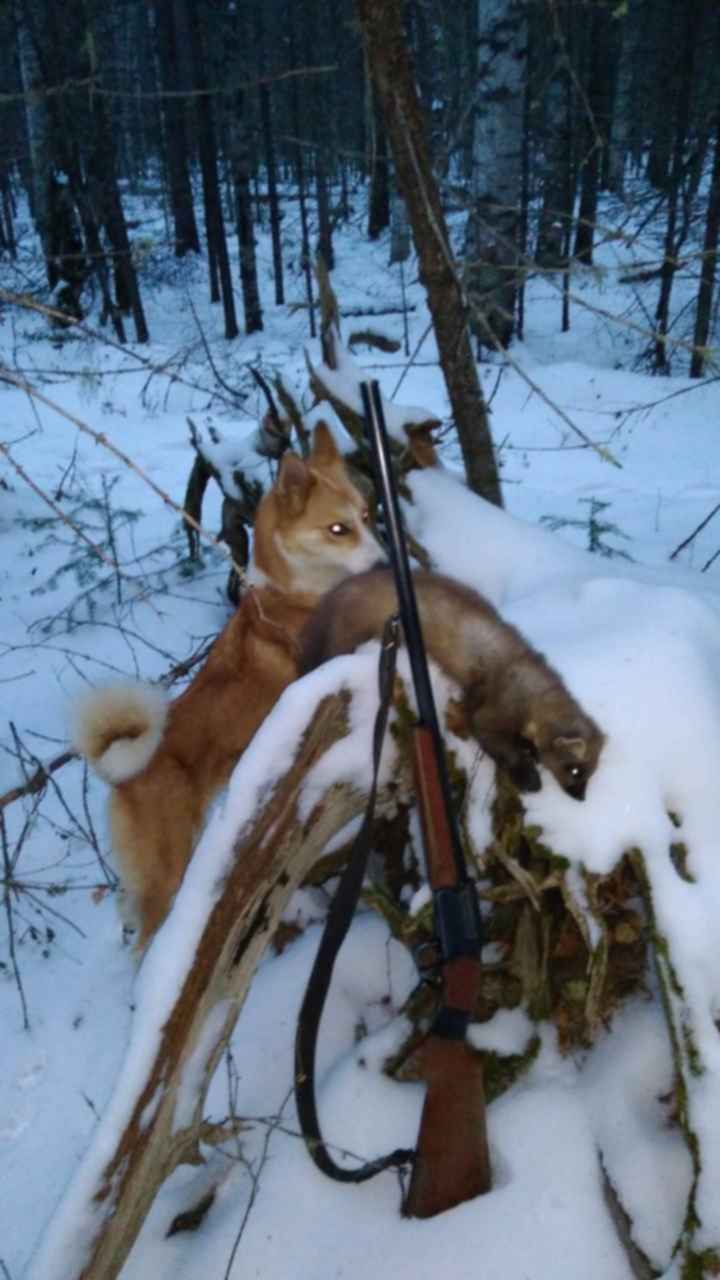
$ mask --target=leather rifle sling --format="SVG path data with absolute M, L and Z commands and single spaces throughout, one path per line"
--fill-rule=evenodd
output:
M 313 1161 L 322 1172 L 333 1179 L 345 1182 L 363 1182 L 385 1169 L 407 1165 L 415 1157 L 412 1150 L 398 1149 L 385 1156 L 351 1167 L 338 1164 L 331 1155 L 321 1133 L 315 1095 L 315 1061 L 319 1027 L 336 957 L 346 936 L 358 902 L 370 851 L 380 760 L 393 690 L 399 634 L 398 617 L 391 617 L 385 625 L 378 673 L 380 701 L 373 732 L 373 765 L 372 780 L 362 824 L 353 843 L 350 856 L 329 909 L 325 927 L 310 975 L 300 1011 L 295 1040 L 295 1099 L 301 1131 Z

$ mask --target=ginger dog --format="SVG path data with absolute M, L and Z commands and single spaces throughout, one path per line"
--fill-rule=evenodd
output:
M 322 422 L 315 429 L 312 453 L 306 462 L 291 453 L 282 458 L 275 486 L 263 497 L 255 519 L 250 589 L 216 641 L 203 668 L 179 697 L 170 702 L 156 686 L 128 684 L 93 691 L 77 704 L 73 744 L 112 788 L 110 799 L 111 836 L 124 887 L 138 931 L 138 949 L 142 951 L 167 914 L 202 829 L 210 802 L 226 784 L 234 765 L 282 692 L 297 676 L 297 637 L 323 594 L 348 575 L 366 570 L 382 558 L 381 549 L 367 526 L 366 500 L 351 482 L 329 429 Z

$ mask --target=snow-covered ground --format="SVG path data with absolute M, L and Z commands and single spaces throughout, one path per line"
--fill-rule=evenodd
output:
M 238 1153 L 212 1156 L 208 1172 L 180 1169 L 164 1188 L 122 1273 L 126 1280 L 239 1276 L 275 1280 L 366 1280 L 367 1275 L 524 1280 L 624 1280 L 634 1275 L 604 1198 L 600 1161 L 632 1220 L 635 1241 L 663 1277 L 681 1276 L 673 1249 L 681 1234 L 695 1175 L 696 1251 L 720 1245 L 720 983 L 716 943 L 720 910 L 720 556 L 720 513 L 671 564 L 669 556 L 720 502 L 719 383 L 652 378 L 634 370 L 646 338 L 575 303 L 570 333 L 560 334 L 560 297 L 550 281 L 528 287 L 526 332 L 508 367 L 495 359 L 480 368 L 502 466 L 506 512 L 491 508 L 462 487 L 453 440 L 441 450 L 446 470 L 415 474 L 410 524 L 440 568 L 484 591 L 554 664 L 609 739 L 583 805 L 570 799 L 549 779 L 526 802 L 527 815 L 556 853 L 602 874 L 630 847 L 644 852 L 657 928 L 667 941 L 675 977 L 665 1013 L 653 975 L 588 1053 L 560 1056 L 551 1026 L 540 1026 L 541 1050 L 527 1074 L 489 1108 L 493 1193 L 425 1223 L 401 1219 L 397 1181 L 389 1173 L 358 1188 L 333 1184 L 316 1172 L 295 1132 L 291 1086 L 294 1021 L 319 934 L 315 922 L 283 953 L 263 961 L 208 1099 L 209 1115 L 254 1118 Z M 186 575 L 184 533 L 157 488 L 181 503 L 192 459 L 186 418 L 239 441 L 253 431 L 263 407 L 251 385 L 242 421 L 216 395 L 195 318 L 203 327 L 224 380 L 237 386 L 249 361 L 306 388 L 307 313 L 271 305 L 269 242 L 258 240 L 267 331 L 226 345 L 199 268 L 184 267 L 144 290 L 153 344 L 123 352 L 77 333 L 60 339 L 38 316 L 5 309 L 0 317 L 1 358 L 70 417 L 20 391 L 3 388 L 0 437 L 32 480 L 123 572 L 102 562 L 0 456 L 0 734 L 0 795 L 65 749 L 69 702 L 80 687 L 121 676 L 159 677 L 216 631 L 227 617 L 224 558 L 208 546 L 201 570 Z M 2 917 L 0 1125 L 0 1275 L 38 1280 L 72 1266 L 74 1221 L 63 1198 L 119 1112 L 119 1070 L 158 1029 L 172 983 L 187 961 L 188 932 L 167 921 L 136 988 L 132 956 L 121 939 L 104 818 L 104 789 L 74 762 L 57 770 L 46 793 L 3 809 L 4 879 L 16 882 Z M 327 1134 L 345 1148 L 368 1155 L 415 1143 L 422 1088 L 390 1081 L 379 1070 L 414 969 L 377 916 L 359 915 L 340 959 L 322 1029 L 320 1103 Z M 292 752 L 291 724 L 340 678 L 371 687 L 363 656 L 316 674 L 281 700 L 238 772 L 204 845 L 216 859 L 254 781 Z M 334 286 L 343 308 L 400 305 L 399 269 L 387 267 L 387 244 L 366 244 L 359 224 L 339 232 Z M 388 397 L 448 419 L 447 402 L 430 336 L 410 364 L 400 355 L 357 354 Z M 601 252 L 601 269 L 573 279 L 579 301 L 624 316 L 630 298 L 615 276 L 637 250 L 613 244 Z M 164 1239 L 168 1224 L 221 1162 L 225 1178 L 201 1230 Z M 505 1012 L 472 1036 L 502 1053 L 522 1053 L 534 1028 L 524 1014 Z M 680 1127 L 669 1120 L 673 1060 L 670 1028 L 687 1095 L 688 1125 L 700 1141 L 701 1165 L 695 1172 Z M 480 850 L 489 832 L 489 771 L 478 771 L 468 825 Z M 368 716 L 357 725 L 343 761 L 349 776 L 367 773 Z M 186 923 L 200 913 L 204 872 L 195 867 L 176 904 Z M 410 348 L 428 326 L 423 295 L 409 264 Z M 679 824 L 687 856 L 682 876 L 670 854 Z M 289 911 L 317 917 L 319 900 L 304 894 Z M 209 494 L 203 522 L 218 528 L 218 495 Z M 566 419 L 613 456 L 618 467 L 585 444 Z M 376 323 L 400 338 L 401 317 L 389 314 Z M 303 302 L 302 279 L 288 281 L 289 303 Z M 132 457 L 139 470 L 130 470 L 106 444 Z M 146 207 L 143 234 L 153 234 L 155 214 Z

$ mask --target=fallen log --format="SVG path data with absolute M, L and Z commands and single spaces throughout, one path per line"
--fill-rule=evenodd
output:
M 203 1111 L 206 1094 L 216 1067 L 234 1027 L 255 970 L 291 895 L 333 836 L 364 809 L 365 795 L 347 783 L 329 785 L 304 818 L 300 812 L 300 797 L 307 774 L 331 745 L 347 734 L 347 694 L 334 694 L 323 698 L 297 747 L 293 763 L 234 838 L 227 878 L 206 919 L 198 943 L 152 1053 L 146 1050 L 143 1071 L 137 1071 L 138 1047 L 132 1040 L 112 1100 L 96 1131 L 92 1145 L 64 1197 L 29 1268 L 28 1280 L 111 1280 L 118 1276 L 163 1182 L 180 1163 L 202 1163 Z M 146 964 L 163 944 L 162 931 L 147 957 Z M 134 1040 L 143 1035 L 143 1020 L 136 1020 Z

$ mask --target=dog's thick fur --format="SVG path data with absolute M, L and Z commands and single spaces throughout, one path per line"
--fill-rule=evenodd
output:
M 570 796 L 582 801 L 588 781 L 596 767 L 605 737 L 570 694 L 561 678 L 515 628 L 503 620 L 489 601 L 462 583 L 440 574 L 417 572 L 413 578 L 426 651 L 450 677 L 463 688 L 466 726 L 497 764 L 504 768 L 522 791 L 539 790 L 541 783 L 537 762 L 546 767 Z M 349 652 L 370 638 L 381 636 L 386 619 L 398 608 L 393 575 L 388 568 L 376 568 L 344 582 L 329 592 L 311 617 L 300 638 L 299 671 L 306 672 L 334 656 Z
M 179 697 L 169 702 L 155 687 L 130 684 L 93 691 L 77 704 L 73 744 L 113 789 L 109 800 L 112 842 L 142 950 L 167 913 L 204 823 L 209 804 L 226 783 L 240 755 L 286 686 L 297 676 L 297 638 L 322 595 L 345 576 L 368 569 L 383 554 L 366 524 L 366 501 L 350 480 L 328 427 L 319 423 L 307 463 L 292 453 L 283 458 L 275 485 L 262 500 L 255 520 L 251 587 L 215 643 L 203 668 Z

